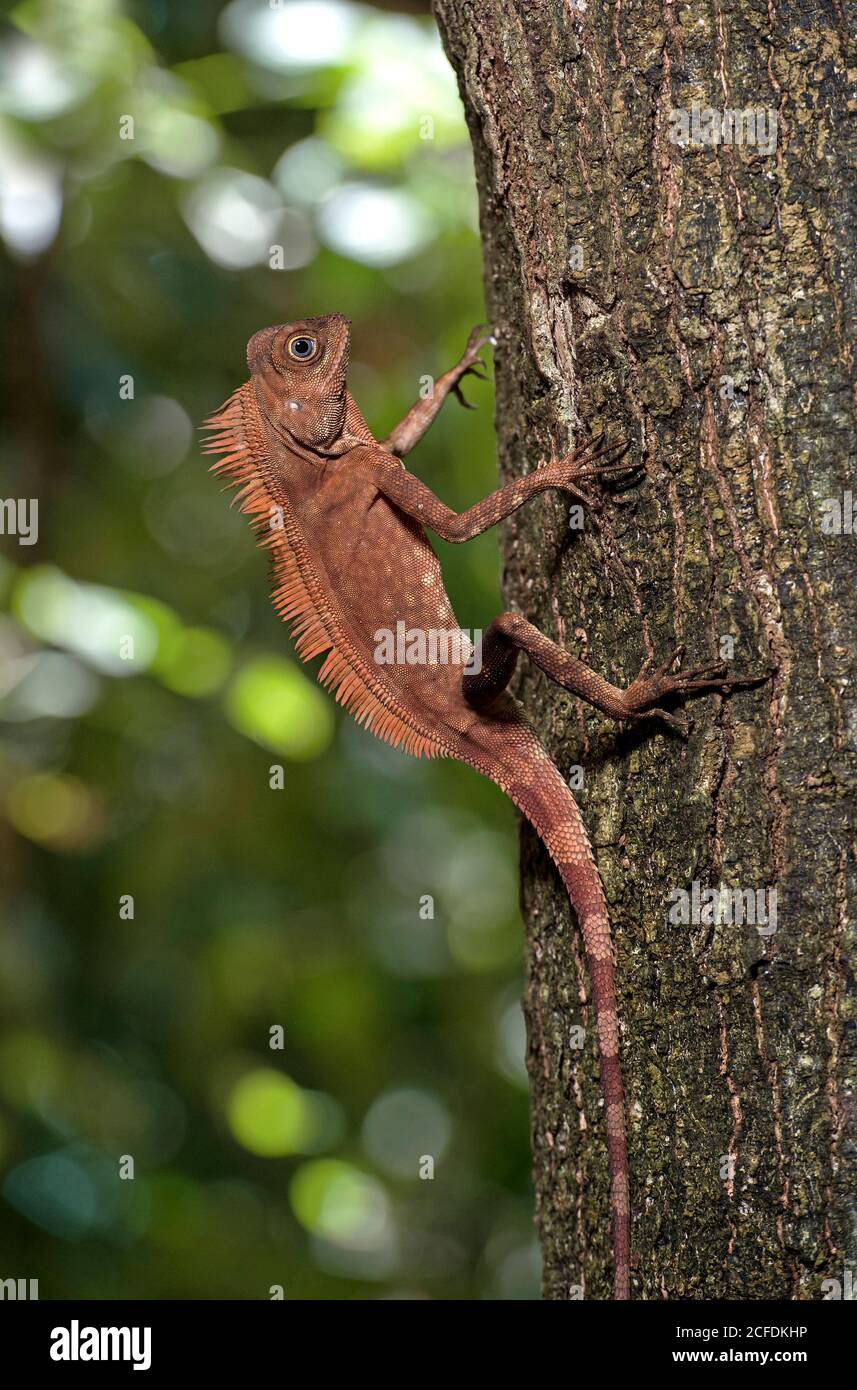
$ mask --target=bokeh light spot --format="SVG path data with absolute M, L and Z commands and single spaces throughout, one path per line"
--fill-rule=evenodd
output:
M 311 1140 L 314 1127 L 312 1109 L 300 1087 L 288 1076 L 268 1068 L 262 1068 L 248 1073 L 237 1082 L 229 1098 L 227 1110 L 230 1127 L 235 1137 L 248 1151 L 263 1157 L 273 1157 L 303 1152 Z
M 184 628 L 177 633 L 173 641 L 167 644 L 163 654 L 159 651 L 153 670 L 167 687 L 183 695 L 196 698 L 210 695 L 221 687 L 225 680 L 231 664 L 231 653 L 229 645 L 219 634 L 205 628 Z
M 235 0 L 224 11 L 220 22 L 221 32 L 225 41 L 254 61 L 272 69 L 285 71 L 317 68 L 338 62 L 345 58 L 363 7 L 334 0 L 290 0 L 270 5 L 261 0 Z
M 97 1198 L 95 1186 L 90 1175 L 68 1155 L 57 1153 L 34 1158 L 19 1165 L 8 1175 L 3 1185 L 2 1194 L 6 1201 L 29 1220 L 51 1234 L 65 1240 L 74 1241 L 83 1237 L 95 1221 L 97 1210 Z
M 320 1159 L 303 1165 L 295 1175 L 290 1186 L 290 1198 L 296 1217 L 308 1231 L 346 1249 L 364 1250 L 383 1249 L 389 1246 L 391 1223 L 388 1198 L 381 1184 L 349 1163 L 333 1159 Z
M 362 1135 L 366 1151 L 378 1166 L 396 1177 L 418 1179 L 421 1158 L 426 1155 L 438 1162 L 447 1150 L 451 1134 L 451 1121 L 445 1108 L 435 1096 L 426 1091 L 413 1088 L 403 1088 L 387 1092 L 377 1098 L 364 1119 Z
M 258 657 L 246 663 L 230 686 L 227 696 L 227 714 L 235 728 L 264 747 L 296 760 L 307 760 L 319 756 L 329 745 L 335 727 L 329 701 L 302 673 L 296 665 L 281 657 Z
M 434 220 L 426 208 L 403 190 L 354 182 L 341 185 L 324 202 L 319 210 L 319 227 L 322 238 L 329 247 L 347 257 L 371 266 L 381 267 L 393 265 L 414 255 L 427 246 L 435 231 Z
M 79 779 L 66 775 L 39 773 L 21 779 L 8 790 L 6 801 L 7 816 L 15 829 L 31 840 L 57 850 L 79 850 L 89 847 L 99 836 L 104 820 L 103 813 L 96 797 Z

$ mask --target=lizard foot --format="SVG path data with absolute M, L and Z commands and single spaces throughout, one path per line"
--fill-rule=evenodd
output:
M 681 672 L 673 672 L 673 667 L 684 655 L 684 644 L 677 646 L 665 662 L 655 667 L 653 658 L 647 658 L 638 676 L 623 694 L 627 710 L 626 718 L 635 719 L 650 717 L 659 717 L 683 737 L 687 737 L 689 730 L 689 719 L 683 712 L 673 713 L 659 707 L 657 702 L 665 698 L 717 691 L 726 694 L 737 688 L 749 688 L 769 679 L 770 672 L 758 676 L 736 677 L 728 675 L 726 663 L 721 662 L 704 665 Z
M 642 467 L 639 462 L 619 461 L 629 446 L 629 440 L 622 439 L 607 443 L 602 432 L 574 454 L 558 459 L 554 458 L 542 465 L 556 477 L 556 485 L 595 509 L 599 502 L 582 484 L 589 480 L 599 480 L 618 473 L 629 473 Z
M 465 409 L 477 409 L 474 405 L 465 399 L 459 383 L 465 376 L 470 375 L 482 380 L 488 380 L 486 362 L 480 354 L 483 347 L 496 345 L 496 339 L 492 329 L 486 325 L 478 325 L 471 331 L 465 351 L 455 369 L 458 375 L 451 389 L 457 400 Z

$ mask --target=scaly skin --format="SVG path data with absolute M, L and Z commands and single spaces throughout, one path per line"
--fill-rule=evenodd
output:
M 247 345 L 251 377 L 206 424 L 214 433 L 205 448 L 225 456 L 212 468 L 230 480 L 271 556 L 273 603 L 293 630 L 299 655 L 305 660 L 326 653 L 318 676 L 371 732 L 414 755 L 457 757 L 497 783 L 533 824 L 560 871 L 583 934 L 595 1009 L 604 1097 L 614 1230 L 614 1289 L 617 1300 L 630 1298 L 630 1192 L 612 945 L 605 896 L 580 814 L 569 788 L 536 737 L 520 705 L 505 689 L 522 649 L 553 679 L 617 720 L 659 715 L 682 731 L 681 717 L 657 708 L 663 698 L 748 683 L 727 679 L 722 666 L 671 675 L 678 652 L 654 671 L 647 665 L 626 692 L 609 684 L 514 613 L 500 615 L 484 636 L 481 671 L 463 671 L 456 664 L 382 665 L 375 658 L 378 629 L 459 630 L 425 526 L 450 542 L 471 539 L 550 487 L 590 501 L 584 484 L 629 466 L 600 460 L 616 450 L 592 448 L 544 465 L 456 515 L 394 456 L 408 451 L 425 432 L 445 397 L 474 366 L 485 341 L 476 329 L 459 364 L 437 381 L 434 398 L 418 402 L 382 446 L 374 439 L 346 388 L 350 324 L 338 314 L 264 329 Z

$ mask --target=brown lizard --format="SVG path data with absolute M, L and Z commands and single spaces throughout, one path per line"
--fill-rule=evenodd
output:
M 461 377 L 477 371 L 484 339 L 476 329 L 459 364 L 437 380 L 432 397 L 419 401 L 381 444 L 372 436 L 346 386 L 351 324 L 336 313 L 263 329 L 250 340 L 247 353 L 250 377 L 205 424 L 214 432 L 205 449 L 224 455 L 212 470 L 228 479 L 270 553 L 274 605 L 291 627 L 302 660 L 325 654 L 318 677 L 371 732 L 417 756 L 449 756 L 467 763 L 499 785 L 536 828 L 564 881 L 584 939 L 597 1027 L 611 1185 L 615 1299 L 630 1298 L 630 1192 L 612 943 L 606 899 L 574 795 L 531 729 L 522 706 L 506 690 L 522 650 L 554 681 L 618 721 L 658 716 L 684 734 L 687 720 L 660 707 L 661 700 L 750 682 L 727 678 L 723 664 L 674 674 L 681 647 L 659 666 L 648 660 L 627 690 L 609 683 L 512 611 L 492 621 L 481 643 L 481 668 L 464 648 L 460 664 L 378 664 L 378 631 L 458 632 L 458 626 L 426 528 L 450 542 L 463 542 L 483 532 L 544 491 L 555 488 L 587 500 L 586 482 L 629 467 L 598 441 L 572 455 L 551 461 L 504 486 L 459 515 L 443 504 L 399 459 L 421 439 L 449 392 L 459 394 Z

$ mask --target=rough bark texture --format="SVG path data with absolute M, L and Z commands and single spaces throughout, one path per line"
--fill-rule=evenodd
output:
M 770 683 L 754 691 L 694 701 L 689 742 L 655 727 L 623 733 L 526 669 L 517 684 L 560 768 L 585 767 L 581 801 L 609 899 L 615 940 L 630 1132 L 635 1298 L 816 1298 L 857 1259 L 855 951 L 853 847 L 856 534 L 825 534 L 821 521 L 856 481 L 849 464 L 850 350 L 857 262 L 848 216 L 846 21 L 837 0 L 693 0 L 688 4 L 534 0 L 436 0 L 437 21 L 459 79 L 473 143 L 480 196 L 488 309 L 498 328 L 497 421 L 502 471 L 509 478 L 600 427 L 627 433 L 646 474 L 570 532 L 567 507 L 552 494 L 514 516 L 503 532 L 506 601 L 618 684 L 630 682 L 648 652 L 660 657 L 684 640 L 690 663 L 716 658 L 731 635 L 737 670 L 774 669 Z M 523 900 L 528 933 L 527 1011 L 536 1189 L 546 1298 L 610 1297 L 610 1225 L 604 1131 L 586 971 L 561 886 L 545 853 L 525 831 Z M 778 890 L 777 932 L 763 937 L 754 925 L 670 923 L 670 891 L 712 886 Z M 672 109 L 770 109 L 777 113 L 776 149 L 674 144 Z

